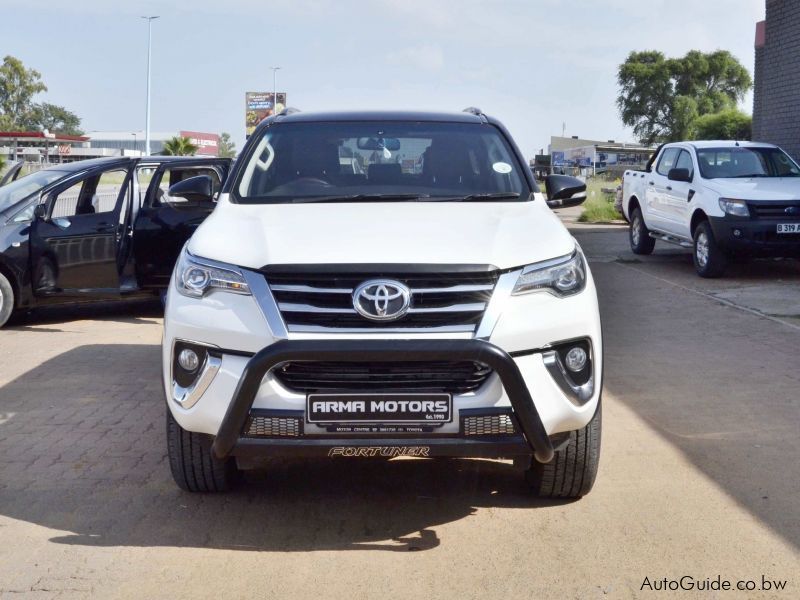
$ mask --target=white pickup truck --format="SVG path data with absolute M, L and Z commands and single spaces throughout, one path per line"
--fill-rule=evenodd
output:
M 660 147 L 644 171 L 626 170 L 623 179 L 622 209 L 630 225 L 630 245 L 635 254 L 651 254 L 657 239 L 692 249 L 696 271 L 702 277 L 722 276 L 730 257 L 800 257 L 800 167 L 780 148 L 765 143 L 722 141 L 668 143 Z

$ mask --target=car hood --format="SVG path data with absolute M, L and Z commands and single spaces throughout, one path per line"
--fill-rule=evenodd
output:
M 709 180 L 705 182 L 706 187 L 724 197 L 747 200 L 773 200 L 777 201 L 794 200 L 800 200 L 800 178 L 788 177 L 784 178 L 761 178 L 739 179 L 721 179 Z
M 542 196 L 538 194 L 533 202 L 439 202 L 343 203 L 247 205 L 230 203 L 223 196 L 215 210 L 190 239 L 189 250 L 194 255 L 254 269 L 273 264 L 487 264 L 503 269 L 541 261 L 571 253 L 575 245 L 574 239 L 546 204 Z

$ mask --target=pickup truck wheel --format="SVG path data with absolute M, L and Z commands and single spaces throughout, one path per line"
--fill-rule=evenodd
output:
M 6 277 L 0 272 L 0 328 L 9 320 L 14 308 L 14 294 L 12 286 Z
M 696 227 L 693 235 L 694 243 L 693 262 L 698 275 L 705 278 L 713 278 L 721 276 L 724 272 L 727 265 L 727 257 L 717 244 L 714 237 L 710 224 L 706 221 L 702 221 Z
M 650 235 L 649 230 L 645 224 L 640 208 L 633 208 L 631 216 L 629 231 L 630 245 L 634 254 L 643 255 L 648 255 L 652 253 L 655 245 L 655 240 Z
M 592 489 L 598 469 L 601 437 L 601 405 L 599 402 L 595 413 L 590 422 L 582 429 L 570 432 L 568 442 L 557 451 L 552 461 L 544 464 L 534 460 L 532 465 L 526 472 L 526 478 L 536 496 L 544 498 L 579 498 L 587 494 Z
M 230 490 L 239 478 L 239 472 L 233 458 L 219 460 L 211 454 L 212 436 L 187 431 L 180 426 L 167 408 L 166 428 L 167 432 L 168 454 L 171 472 L 174 480 L 181 489 L 191 492 L 221 492 Z

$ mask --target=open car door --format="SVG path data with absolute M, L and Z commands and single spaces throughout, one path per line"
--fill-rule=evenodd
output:
M 167 287 L 172 271 L 183 246 L 197 228 L 211 213 L 216 205 L 216 199 L 228 174 L 231 164 L 231 159 L 208 159 L 188 158 L 166 162 L 157 167 L 147 188 L 147 192 L 134 224 L 133 235 L 133 252 L 137 281 L 140 288 L 158 289 Z M 185 179 L 205 174 L 212 179 L 214 196 L 212 201 L 201 202 L 191 201 L 181 197 L 171 197 L 168 192 L 171 186 Z M 144 188 L 140 174 L 140 186 Z
M 115 296 L 119 294 L 120 244 L 130 212 L 132 193 L 130 162 L 126 161 L 95 169 L 69 180 L 52 190 L 37 208 L 30 235 L 32 287 L 36 296 Z

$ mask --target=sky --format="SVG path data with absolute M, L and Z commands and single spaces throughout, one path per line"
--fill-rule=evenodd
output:
M 145 121 L 147 26 L 141 15 L 160 15 L 153 23 L 151 131 L 189 130 L 230 133 L 240 149 L 244 141 L 244 92 L 272 90 L 272 66 L 278 66 L 278 89 L 288 94 L 288 105 L 305 110 L 398 109 L 457 111 L 474 105 L 504 122 L 528 158 L 546 148 L 551 135 L 565 134 L 600 140 L 633 141 L 631 132 L 621 124 L 616 106 L 618 65 L 634 50 L 657 49 L 670 56 L 681 56 L 690 50 L 728 50 L 753 71 L 755 23 L 764 18 L 764 0 L 459 0 L 295 0 L 272 2 L 265 0 L 124 0 L 47 0 L 39 2 L 0 1 L 0 52 L 13 55 L 40 72 L 49 90 L 37 99 L 64 106 L 81 116 L 83 130 L 143 130 Z M 752 95 L 748 95 L 741 108 L 752 113 Z

